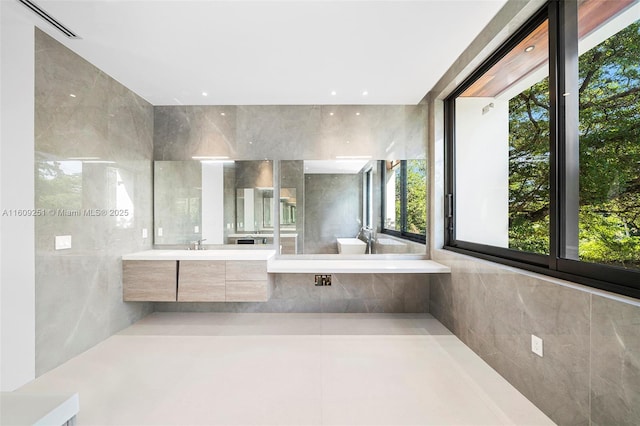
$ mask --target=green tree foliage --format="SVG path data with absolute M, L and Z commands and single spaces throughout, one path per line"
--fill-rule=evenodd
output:
M 509 127 L 509 210 L 510 248 L 539 253 L 548 253 L 549 249 L 549 90 L 548 77 L 536 84 L 511 99 L 509 105 L 510 120 Z
M 425 235 L 426 230 L 426 191 L 427 187 L 426 182 L 426 160 L 407 160 L 407 231 L 412 233 Z
M 36 203 L 36 208 L 59 209 L 80 209 L 82 206 L 82 177 L 81 173 L 70 174 L 64 171 L 61 163 L 56 161 L 40 161 L 36 163 L 36 183 L 38 196 Z
M 582 260 L 640 269 L 640 21 L 634 23 L 582 55 L 579 60 L 580 140 L 580 204 L 579 255 Z M 546 79 L 510 100 L 510 247 L 541 253 L 548 253 L 549 194 L 549 154 L 548 83 Z

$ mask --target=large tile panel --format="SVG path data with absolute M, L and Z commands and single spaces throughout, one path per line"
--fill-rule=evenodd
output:
M 592 302 L 591 359 L 591 420 L 593 425 L 640 425 L 640 308 L 637 303 L 633 304 L 597 296 L 594 296 Z
M 582 425 L 590 422 L 590 327 L 591 293 L 574 287 L 562 285 L 508 268 L 453 253 L 438 251 L 435 256 L 436 260 L 452 267 L 451 276 L 434 276 L 430 288 L 430 312 L 557 423 L 565 425 Z M 544 340 L 544 358 L 530 352 L 532 333 Z
M 145 101 L 41 31 L 36 30 L 35 87 L 35 205 L 48 213 L 35 219 L 36 255 L 36 374 L 40 375 L 92 346 L 151 312 L 153 304 L 123 303 L 122 298 L 120 255 L 151 247 L 151 238 L 142 239 L 142 229 L 152 230 L 152 187 L 151 164 L 153 145 L 153 107 Z M 72 248 L 64 250 L 54 250 L 54 237 L 61 235 L 71 235 Z

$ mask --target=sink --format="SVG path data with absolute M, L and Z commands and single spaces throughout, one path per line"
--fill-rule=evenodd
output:
M 337 238 L 338 250 L 338 254 L 365 254 L 367 246 L 366 243 L 356 238 Z

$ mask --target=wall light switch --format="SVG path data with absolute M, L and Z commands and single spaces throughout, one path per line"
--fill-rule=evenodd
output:
M 200 227 L 196 225 L 195 227 L 194 225 L 194 233 L 198 233 L 200 232 L 199 228 Z
M 143 228 L 142 231 L 142 238 L 144 239 L 148 238 L 148 232 L 147 228 Z
M 71 249 L 72 245 L 72 239 L 71 235 L 65 235 L 63 236 L 55 236 L 55 250 Z
M 163 228 L 159 227 L 157 230 L 157 235 L 160 237 L 164 236 L 163 235 Z
M 532 334 L 531 337 L 531 348 L 532 352 L 533 352 L 541 357 L 543 357 L 543 340 L 540 338 Z

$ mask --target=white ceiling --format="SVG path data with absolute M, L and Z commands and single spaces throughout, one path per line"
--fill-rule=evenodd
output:
M 417 104 L 462 52 L 504 4 L 507 0 L 323 1 L 294 0 L 284 1 L 202 1 L 34 0 L 38 5 L 81 37 L 80 40 L 67 39 L 42 20 L 33 21 L 42 29 L 154 105 L 266 105 L 345 104 Z

